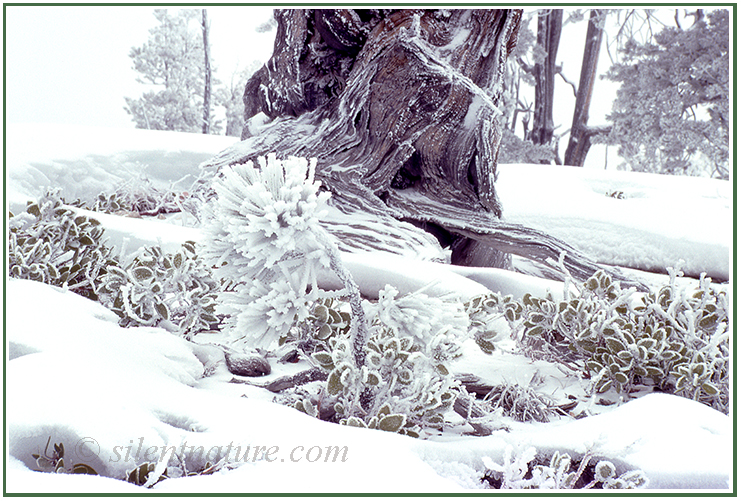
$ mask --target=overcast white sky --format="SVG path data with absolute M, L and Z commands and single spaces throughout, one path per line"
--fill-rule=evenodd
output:
M 83 125 L 133 128 L 134 124 L 124 109 L 124 97 L 139 97 L 144 87 L 136 82 L 137 74 L 133 69 L 129 53 L 132 47 L 143 45 L 147 40 L 150 28 L 155 26 L 154 7 L 87 6 L 83 7 L 57 6 L 8 6 L 6 10 L 6 116 L 9 123 L 18 122 L 70 123 Z M 255 28 L 272 17 L 272 7 L 208 7 L 211 24 L 212 55 L 216 64 L 217 78 L 227 82 L 234 72 L 248 66 L 255 59 L 266 61 L 272 53 L 274 30 L 267 34 L 256 33 Z

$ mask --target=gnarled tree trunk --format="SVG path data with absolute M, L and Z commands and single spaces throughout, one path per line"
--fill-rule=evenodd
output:
M 497 159 L 501 136 L 500 105 L 505 60 L 517 41 L 521 10 L 325 10 L 300 9 L 275 11 L 278 27 L 273 57 L 247 82 L 244 98 L 246 119 L 263 112 L 272 121 L 252 137 L 247 126 L 242 141 L 203 167 L 208 171 L 270 153 L 318 158 L 316 176 L 331 193 L 335 212 L 328 217 L 327 229 L 339 237 L 341 249 L 381 249 L 402 254 L 427 250 L 427 257 L 442 258 L 439 244 L 452 246 L 454 264 L 508 266 L 510 251 L 549 264 L 565 251 L 567 268 L 580 279 L 590 275 L 598 267 L 570 247 L 539 232 L 501 222 L 502 210 L 495 188 Z

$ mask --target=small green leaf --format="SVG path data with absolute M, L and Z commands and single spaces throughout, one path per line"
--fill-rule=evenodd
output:
M 589 278 L 585 284 L 585 287 L 590 291 L 596 291 L 599 287 L 599 283 L 598 279 L 593 276 L 594 277 Z
M 305 398 L 302 403 L 303 403 L 303 408 L 305 413 L 313 417 L 317 417 L 318 415 L 318 410 L 316 407 L 309 399 Z
M 319 304 L 314 309 L 313 314 L 317 319 L 321 323 L 327 323 L 329 319 L 329 314 L 328 310 L 326 306 Z
M 546 319 L 545 315 L 539 313 L 533 312 L 531 312 L 531 313 L 528 318 L 528 319 L 531 323 L 536 324 L 542 323 Z
M 495 345 L 490 341 L 486 339 L 479 337 L 480 338 L 476 338 L 476 342 L 478 346 L 479 346 L 481 350 L 488 354 L 492 354 L 493 353 L 495 349 Z
M 195 254 L 196 252 L 195 246 L 195 242 L 193 241 L 186 241 L 183 245 L 184 248 L 192 254 Z
M 407 369 L 401 369 L 398 373 L 398 379 L 400 383 L 405 384 L 410 384 L 413 379 L 413 375 L 411 371 Z
M 716 325 L 718 321 L 718 313 L 712 313 L 701 318 L 698 324 L 701 329 L 705 330 L 709 330 L 713 329 Z
M 710 383 L 706 382 L 702 384 L 702 388 L 708 395 L 713 396 L 717 395 L 720 393 L 717 387 Z
M 621 340 L 616 337 L 608 337 L 604 339 L 607 346 L 611 352 L 616 354 L 622 351 L 626 350 L 626 346 Z
M 623 360 L 629 360 L 633 358 L 632 354 L 628 351 L 626 350 L 622 350 L 617 353 L 618 358 L 622 359 Z
M 330 395 L 336 395 L 340 393 L 343 389 L 343 385 L 341 381 L 341 373 L 336 369 L 330 373 L 327 382 L 327 390 Z
M 655 348 L 657 344 L 657 343 L 656 339 L 650 338 L 643 338 L 637 341 L 637 345 L 644 348 L 649 351 Z
M 603 393 L 609 390 L 612 385 L 612 381 L 608 379 L 602 381 L 596 385 L 596 392 L 599 393 Z
M 132 272 L 133 277 L 137 280 L 142 282 L 153 278 L 153 272 L 151 268 L 140 266 L 141 267 L 134 268 Z
M 615 477 L 616 471 L 614 466 L 611 462 L 607 461 L 599 461 L 595 467 L 595 479 L 601 482 L 604 482 Z
M 443 424 L 444 423 L 444 419 L 442 415 L 438 413 L 436 413 L 426 418 L 427 423 L 433 426 L 438 426 Z
M 386 403 L 382 405 L 377 414 L 380 417 L 391 414 L 391 409 L 390 404 Z
M 332 357 L 330 353 L 323 351 L 312 354 L 313 358 L 322 366 L 332 366 L 334 365 Z
M 524 333 L 528 336 L 538 336 L 542 335 L 545 330 L 541 325 L 536 325 Z
M 598 361 L 592 360 L 590 360 L 586 362 L 586 364 L 587 368 L 594 373 L 598 373 L 604 368 L 602 364 L 601 365 Z
M 378 425 L 378 428 L 384 431 L 394 432 L 398 432 L 402 428 L 406 421 L 405 415 L 400 414 L 390 414 L 392 415 L 387 415 L 381 418 Z
M 318 330 L 314 332 L 313 337 L 319 340 L 325 340 L 329 338 L 332 334 L 332 330 L 330 326 L 325 323 Z
M 168 320 L 169 318 L 169 311 L 167 307 L 164 303 L 160 302 L 155 302 L 155 303 L 154 307 L 157 312 L 163 319 Z
M 367 425 L 360 419 L 356 417 L 352 416 L 348 418 L 347 419 L 344 424 L 348 426 L 350 426 L 362 428 L 367 428 Z
M 650 365 L 648 365 L 644 367 L 646 371 L 648 376 L 654 377 L 661 376 L 664 372 L 658 367 Z
M 380 376 L 375 372 L 369 372 L 367 376 L 366 384 L 370 386 L 376 386 L 381 383 L 380 382 Z

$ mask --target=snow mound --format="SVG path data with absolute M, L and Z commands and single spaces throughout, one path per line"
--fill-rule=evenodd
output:
M 28 200 L 36 200 L 47 187 L 60 188 L 67 201 L 78 199 L 91 202 L 101 192 L 111 193 L 128 180 L 146 178 L 159 188 L 167 188 L 171 184 L 182 180 L 182 188 L 188 188 L 199 174 L 199 164 L 239 140 L 232 137 L 120 128 L 108 128 L 50 124 L 10 124 L 6 131 L 6 157 L 8 201 L 12 211 L 22 210 Z
M 732 237 L 732 186 L 730 182 L 715 179 L 617 171 L 602 171 L 566 166 L 510 164 L 498 166 L 497 192 L 502 202 L 505 220 L 544 231 L 567 242 L 599 262 L 607 264 L 661 272 L 683 260 L 685 273 L 697 276 L 704 271 L 718 280 L 728 280 Z

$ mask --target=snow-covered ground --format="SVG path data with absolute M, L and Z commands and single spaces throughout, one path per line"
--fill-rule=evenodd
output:
M 390 492 L 451 493 L 484 488 L 485 462 L 501 463 L 508 447 L 517 452 L 532 447 L 549 458 L 556 449 L 575 458 L 588 452 L 612 460 L 621 471 L 639 469 L 649 478 L 649 489 L 725 492 L 733 486 L 733 419 L 699 403 L 671 395 L 651 394 L 615 407 L 586 400 L 575 410 L 591 416 L 576 420 L 570 417 L 544 424 L 501 421 L 507 426 L 487 437 L 465 436 L 466 426 L 452 413 L 447 431 L 422 439 L 325 423 L 273 401 L 274 394 L 255 386 L 231 383 L 221 351 L 208 343 L 223 340 L 216 334 L 197 335 L 192 343 L 157 328 L 120 328 L 114 313 L 71 292 L 29 281 L 6 280 L 6 339 L 9 356 L 6 366 L 7 493 L 48 492 L 144 493 L 147 489 L 119 480 L 135 466 L 174 450 L 195 465 L 211 450 L 211 458 L 227 455 L 234 461 L 214 474 L 164 480 L 153 487 L 157 493 Z M 659 270 L 683 260 L 685 270 L 727 280 L 730 275 L 732 189 L 729 182 L 533 165 L 502 165 L 497 186 L 508 220 L 549 231 L 604 263 Z M 16 214 L 49 186 L 60 188 L 64 197 L 93 200 L 102 190 L 110 192 L 132 177 L 145 176 L 157 186 L 187 188 L 198 174 L 198 164 L 234 142 L 233 138 L 159 132 L 11 124 L 7 130 L 7 205 Z M 560 293 L 562 284 L 500 270 L 461 268 L 398 257 L 354 253 L 343 259 L 366 293 L 378 292 L 387 282 L 403 292 L 412 292 L 433 279 L 437 284 L 428 293 L 453 292 L 464 298 L 489 290 L 506 293 Z M 536 374 L 556 400 L 584 394 L 586 382 L 560 373 L 553 365 L 512 354 L 486 355 L 471 341 L 451 367 L 459 373 L 475 373 L 490 383 L 531 381 Z M 199 240 L 200 231 L 177 220 L 140 219 L 95 213 L 119 250 L 126 240 L 129 252 L 142 243 L 176 247 L 186 240 Z M 42 454 L 48 439 L 64 445 L 66 466 L 83 461 L 102 476 L 38 473 L 32 454 Z M 272 358 L 273 374 L 255 380 L 268 380 L 306 368 L 303 364 L 280 364 Z M 620 191 L 625 198 L 609 197 Z
M 588 169 L 565 166 L 519 165 L 498 165 L 499 175 L 497 186 L 507 220 L 545 231 L 573 245 L 586 254 L 603 263 L 661 272 L 683 260 L 682 269 L 689 275 L 697 276 L 704 271 L 718 280 L 728 281 L 732 230 L 732 186 L 730 182 L 716 179 Z

